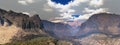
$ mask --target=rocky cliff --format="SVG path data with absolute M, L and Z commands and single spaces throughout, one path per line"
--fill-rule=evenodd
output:
M 0 9 L 0 35 L 1 39 L 0 40 L 0 44 L 10 42 L 12 41 L 23 40 L 29 39 L 40 36 L 44 36 L 47 34 L 41 30 L 43 27 L 41 22 L 41 18 L 40 20 L 39 15 L 35 15 L 31 17 L 28 16 L 28 15 L 20 13 L 17 13 L 13 11 L 6 11 L 2 9 Z

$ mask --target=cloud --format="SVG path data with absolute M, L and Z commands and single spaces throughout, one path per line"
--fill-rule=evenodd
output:
M 89 1 L 87 0 L 74 0 L 73 2 L 69 2 L 67 5 L 63 5 L 59 3 L 60 4 L 55 3 L 50 0 L 48 0 L 48 5 L 53 8 L 55 8 L 61 13 L 60 16 L 62 16 L 64 18 L 73 18 L 71 16 L 73 12 L 74 14 L 75 10 L 73 9 L 71 9 L 71 7 L 78 6 L 82 3 Z
M 106 12 L 107 10 L 108 9 L 104 8 L 95 9 L 86 8 L 82 11 L 85 13 L 95 13 L 93 14 L 97 13 Z
M 100 6 L 102 6 L 104 4 L 104 1 L 103 0 L 75 0 L 73 2 L 69 2 L 67 5 L 63 5 L 59 3 L 57 4 L 57 3 L 51 1 L 51 0 L 47 0 L 47 4 L 45 4 L 43 6 L 43 10 L 47 12 L 52 12 L 54 7 L 60 14 L 59 14 L 60 15 L 60 18 L 63 18 L 63 19 L 69 19 L 74 17 L 72 17 L 73 14 L 75 14 L 78 9 L 77 10 L 75 8 L 72 8 L 72 7 L 78 7 L 78 6 L 82 6 L 82 5 L 87 4 L 87 6 L 83 7 L 83 9 L 81 11 L 83 11 L 83 12 L 80 12 L 80 15 L 81 15 L 79 18 L 76 18 L 76 19 L 88 19 L 92 14 L 95 14 L 95 13 L 105 12 L 107 10 L 103 8 L 100 8 Z M 19 0 L 18 3 L 22 4 L 23 5 L 33 4 L 33 3 L 36 3 L 38 0 Z M 92 9 L 89 8 L 92 7 Z M 80 7 L 79 9 L 81 9 Z M 40 0 L 39 0 L 40 1 Z
M 50 0 L 48 0 L 48 5 L 54 8 L 60 9 L 60 12 L 65 12 L 69 10 L 70 8 L 74 6 L 77 6 L 81 3 L 89 1 L 87 0 L 74 0 L 73 2 L 69 2 L 67 5 L 63 5 L 59 3 L 60 4 L 55 3 Z
M 30 15 L 30 13 L 26 12 L 21 12 L 24 14 Z
M 34 3 L 36 1 L 34 0 L 26 0 L 26 2 L 30 3 Z
M 44 6 L 43 10 L 48 12 L 52 12 L 54 10 L 46 4 L 44 4 Z
M 85 8 L 83 11 L 83 13 L 86 13 L 78 18 L 81 19 L 87 20 L 90 16 L 91 16 L 98 13 L 103 13 L 104 12 L 108 13 L 107 10 L 109 9 L 103 8 L 95 9 Z
M 78 18 L 75 19 L 80 19 L 80 20 L 84 19 L 88 19 L 91 15 L 102 12 L 107 12 L 107 9 L 105 8 L 100 8 L 103 4 L 104 6 L 104 1 L 102 0 L 74 0 L 73 2 L 69 2 L 67 5 L 57 4 L 53 2 L 50 0 L 48 0 L 48 5 L 53 8 L 54 8 L 60 12 L 59 16 L 60 15 L 63 19 L 69 18 L 67 19 L 72 18 L 73 18 L 72 15 L 76 13 L 77 10 L 78 10 L 82 11 L 78 13 L 78 14 L 82 15 Z M 83 6 L 83 7 L 82 8 L 84 9 L 78 8 L 79 9 L 74 9 L 77 7 L 80 7 L 78 6 Z M 82 5 L 86 4 L 88 6 L 84 6 Z M 72 7 L 76 7 L 75 8 L 72 8 Z M 92 8 L 92 9 L 89 8 L 93 7 Z
M 42 10 L 49 12 L 50 12 L 54 11 L 50 8 L 46 8 Z
M 91 0 L 89 4 L 90 6 L 95 7 L 99 7 L 104 4 L 102 3 L 105 1 L 101 0 Z
M 20 0 L 22 1 L 19 1 L 17 2 L 23 5 L 27 5 L 26 1 Z
M 38 0 L 18 0 L 18 3 L 22 4 L 22 5 L 28 5 L 28 4 L 31 4 L 37 2 Z M 40 1 L 40 0 L 39 0 Z
M 57 4 L 57 3 L 53 2 L 51 0 L 47 0 L 47 4 L 45 4 L 43 5 L 44 7 L 43 10 L 47 12 L 52 12 L 53 11 L 53 8 L 56 9 L 60 13 L 59 15 L 60 15 L 60 17 L 62 17 L 63 19 L 67 19 L 67 18 L 69 19 L 74 17 L 71 16 L 76 13 L 77 10 L 79 10 L 80 9 L 81 12 L 77 13 L 81 15 L 79 18 L 76 18 L 76 19 L 88 19 L 92 15 L 97 13 L 100 13 L 100 12 L 107 12 L 106 8 L 100 8 L 100 6 L 102 6 L 104 4 L 104 1 L 103 0 L 75 0 L 73 2 L 70 2 L 67 5 L 63 5 L 59 3 Z M 38 0 L 19 0 L 18 3 L 22 4 L 22 5 L 28 5 L 28 4 L 32 4 L 38 1 Z M 83 8 L 82 10 L 81 8 L 75 9 L 76 7 L 83 6 L 82 8 Z M 83 6 L 84 4 L 87 4 L 87 6 Z M 75 7 L 75 8 L 72 8 L 72 7 Z M 92 7 L 92 9 L 89 8 Z M 84 8 L 86 8 L 84 9 Z M 40 1 L 40 0 L 39 0 Z

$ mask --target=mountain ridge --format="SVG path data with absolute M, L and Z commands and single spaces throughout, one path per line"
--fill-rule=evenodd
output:
M 0 34 L 1 32 L 0 37 L 3 39 L 0 39 L 0 44 L 3 44 L 8 43 L 12 41 L 16 41 L 30 39 L 43 36 L 49 36 L 53 37 L 57 39 L 73 41 L 75 39 L 83 39 L 84 41 L 84 37 L 90 37 L 88 36 L 92 37 L 89 35 L 96 34 L 103 34 L 109 37 L 110 38 L 119 37 L 120 35 L 119 36 L 120 32 L 119 34 L 120 30 L 120 16 L 116 14 L 103 13 L 95 14 L 89 18 L 89 19 L 76 28 L 74 28 L 68 24 L 60 23 L 55 23 L 45 20 L 40 19 L 39 15 L 35 14 L 36 15 L 32 16 L 31 17 L 25 14 L 15 12 L 10 10 L 11 11 L 6 11 L 2 9 L 0 9 Z M 9 36 L 5 33 L 10 33 Z M 103 35 L 99 35 L 101 36 Z
M 14 41 L 25 40 L 38 37 L 43 36 L 48 36 L 48 34 L 46 34 L 43 30 L 42 32 L 42 28 L 41 24 L 42 26 L 41 22 L 41 18 L 40 20 L 39 15 L 37 15 L 37 14 L 31 17 L 25 14 L 20 13 L 16 13 L 16 12 L 9 10 L 11 11 L 6 11 L 2 9 L 0 9 L 0 27 L 1 27 L 0 31 L 2 34 L 0 34 L 0 37 L 3 37 L 3 34 L 6 35 L 4 37 L 7 37 L 0 40 L 1 41 L 5 41 L 2 43 L 7 43 L 11 41 Z M 7 34 L 6 33 L 10 33 L 11 35 L 7 36 Z M 11 33 L 8 31 L 12 31 L 15 33 Z M 6 32 L 2 33 L 4 31 L 5 31 L 7 32 L 5 33 Z M 15 29 L 17 31 L 14 32 Z M 3 28 L 7 27 L 6 28 L 6 29 Z

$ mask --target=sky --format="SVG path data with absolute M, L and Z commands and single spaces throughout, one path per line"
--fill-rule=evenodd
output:
M 119 11 L 120 13 L 120 6 L 119 4 L 120 0 L 73 0 L 75 1 L 71 0 L 73 1 L 69 0 L 66 0 L 67 2 L 66 4 L 65 0 L 62 1 L 62 0 L 4 0 L 0 0 L 0 8 L 7 10 L 12 10 L 16 12 L 22 12 L 31 16 L 35 14 L 39 14 L 40 18 L 45 20 L 56 19 L 64 19 L 68 20 L 72 18 L 71 14 L 72 15 L 81 15 L 75 19 L 83 20 L 87 19 L 94 14 L 102 12 L 106 12 L 111 13 L 120 14 Z M 59 3 L 60 1 L 62 2 L 60 3 Z
M 58 4 L 59 3 L 63 5 L 65 5 L 70 4 L 68 3 L 75 0 L 50 0 L 53 2 Z

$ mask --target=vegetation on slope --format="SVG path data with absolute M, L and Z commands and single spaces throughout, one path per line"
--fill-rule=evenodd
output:
M 3 45 L 72 45 L 72 43 L 65 41 L 57 40 L 53 38 L 49 37 L 37 37 L 39 38 L 30 39 L 32 40 L 23 41 L 13 42 L 5 44 Z

